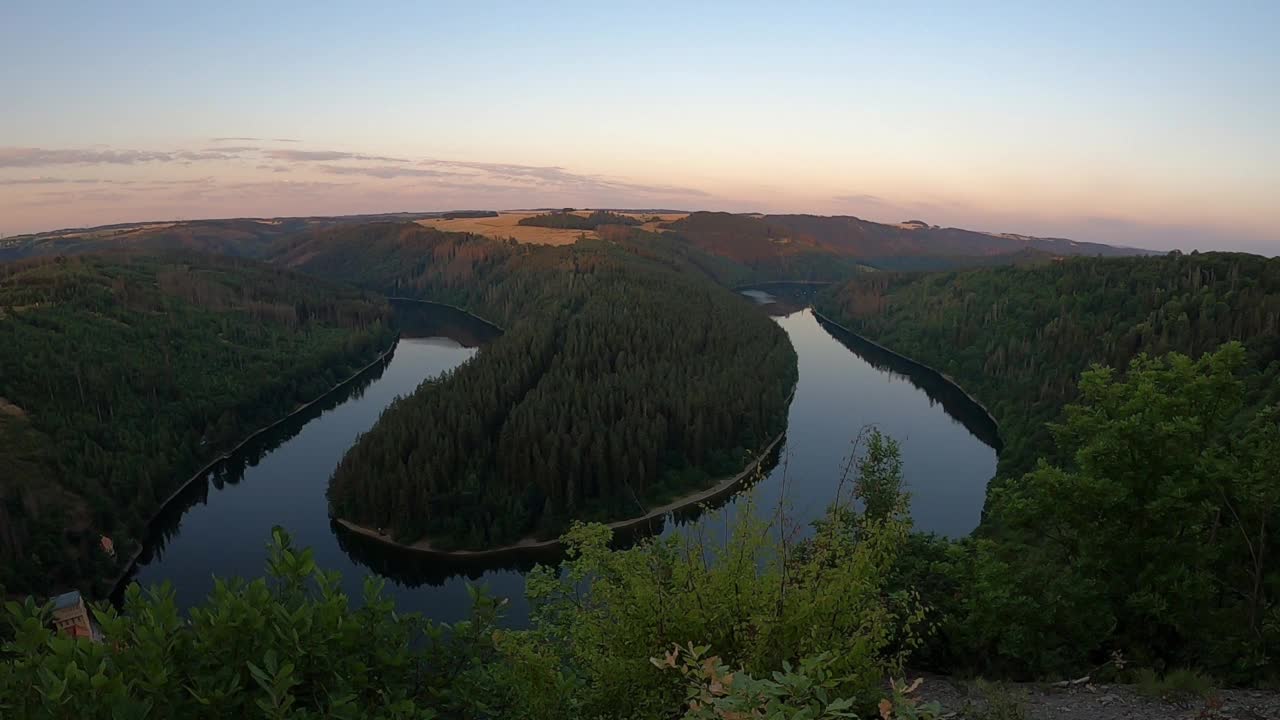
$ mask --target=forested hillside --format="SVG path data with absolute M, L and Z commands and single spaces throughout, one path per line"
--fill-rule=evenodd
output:
M 988 407 L 999 422 L 1005 447 L 1001 455 L 1001 475 L 1012 476 L 1029 470 L 1039 456 L 1052 456 L 1053 447 L 1047 423 L 1057 419 L 1064 405 L 1076 397 L 1079 375 L 1095 362 L 1123 369 L 1138 353 L 1161 354 L 1175 350 L 1195 357 L 1233 339 L 1245 342 L 1252 397 L 1265 404 L 1280 398 L 1280 260 L 1249 255 L 1218 253 L 1184 255 L 1176 253 L 1161 257 L 1098 259 L 1078 258 L 1027 268 L 1006 267 L 934 274 L 864 274 L 817 297 L 816 307 L 836 321 L 881 344 L 950 375 Z
M 1280 536 L 1274 531 L 1280 520 L 1280 261 L 1247 254 L 1172 255 L 1146 258 L 1076 259 L 1030 268 L 998 268 L 946 274 L 862 276 L 819 295 L 818 309 L 865 336 L 948 374 L 989 407 L 999 422 L 1005 446 L 977 536 L 958 545 L 918 539 L 903 586 L 920 589 L 936 612 L 942 632 L 927 660 L 946 668 L 1025 675 L 1074 673 L 1128 662 L 1163 670 L 1192 666 L 1238 682 L 1275 682 L 1275 654 L 1280 651 Z
M 763 316 L 749 312 L 743 300 L 693 271 L 682 273 L 679 259 L 644 256 L 626 242 L 588 241 L 569 246 L 533 248 L 411 226 L 382 225 L 312 236 L 283 249 L 280 262 L 390 293 L 454 303 L 503 324 L 507 331 L 472 362 L 392 406 L 344 459 L 331 484 L 330 497 L 335 515 L 413 541 L 431 535 L 440 546 L 485 546 L 563 530 L 570 518 L 630 516 L 670 494 L 699 488 L 714 477 L 732 473 L 782 429 L 795 371 L 794 353 L 780 328 Z
M 682 219 L 661 225 L 674 240 L 685 243 L 706 255 L 730 261 L 748 270 L 742 282 L 754 282 L 776 280 L 841 280 L 855 272 L 860 265 L 852 255 L 839 253 L 828 247 L 765 222 L 758 217 L 720 212 L 696 212 Z
M 136 547 L 154 510 L 197 468 L 257 428 L 278 419 L 376 357 L 393 339 L 386 302 L 361 292 L 247 261 L 168 253 L 161 256 L 112 255 L 32 260 L 0 266 L 0 466 L 0 584 L 9 592 L 47 592 L 106 581 Z M 109 557 L 99 546 L 100 534 L 113 538 L 116 558 Z
M 0 238 L 0 262 L 36 257 L 98 253 L 126 250 L 153 253 L 171 252 L 176 250 L 251 258 L 260 258 L 281 239 L 306 231 L 376 222 L 426 218 L 451 218 L 496 216 L 493 211 L 453 211 L 426 213 L 397 213 L 369 215 L 214 219 L 126 223 L 86 228 L 76 228 Z
M 1044 238 L 1012 234 L 983 232 L 957 228 L 933 226 L 918 220 L 895 223 L 874 222 L 851 216 L 792 215 L 762 215 L 761 221 L 799 241 L 815 243 L 839 253 L 860 257 L 875 264 L 890 267 L 909 258 L 927 257 L 951 260 L 957 267 L 964 263 L 981 264 L 978 259 L 1009 255 L 1029 250 L 1056 256 L 1122 256 L 1149 253 L 1140 250 L 1058 238 Z
M 752 215 L 717 212 L 697 212 L 661 226 L 667 233 L 711 256 L 730 260 L 752 271 L 750 282 L 777 280 L 843 280 L 859 270 L 930 271 L 982 266 L 1038 264 L 1069 256 L 1114 256 L 1145 255 L 1148 251 L 1060 239 L 989 233 L 932 226 L 920 221 L 890 224 L 872 222 L 849 216 L 789 215 Z
M 606 247 L 694 277 L 704 277 L 729 287 L 773 279 L 806 279 L 811 274 L 804 263 L 782 267 L 768 262 L 756 267 L 705 250 L 678 233 L 651 233 L 632 227 L 604 226 L 603 241 L 580 242 L 576 250 L 494 240 L 477 234 L 444 231 L 411 223 L 371 223 L 363 225 L 320 230 L 297 235 L 279 242 L 267 255 L 267 261 L 311 274 L 356 284 L 393 296 L 428 297 L 436 301 L 465 306 L 501 324 L 523 310 L 531 300 L 554 298 L 571 276 L 564 274 L 565 268 L 589 268 L 598 261 L 599 250 Z M 852 262 L 833 268 L 829 257 L 816 255 L 808 261 L 830 278 L 845 278 L 856 270 Z

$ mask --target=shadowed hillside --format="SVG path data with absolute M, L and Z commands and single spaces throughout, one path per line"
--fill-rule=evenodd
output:
M 987 233 L 961 229 L 930 226 L 918 220 L 895 224 L 876 223 L 849 216 L 821 216 L 802 214 L 798 215 L 767 215 L 760 219 L 780 231 L 789 233 L 799 242 L 813 243 L 836 252 L 864 258 L 884 258 L 909 256 L 930 256 L 951 257 L 1000 255 L 1033 250 L 1061 256 L 1088 255 L 1113 256 L 1155 254 L 1149 251 L 1055 238 L 1042 238 L 1020 235 Z
M 0 266 L 0 491 L 0 584 L 9 592 L 48 592 L 106 582 L 142 538 L 149 518 L 192 472 L 257 429 L 281 418 L 375 358 L 393 339 L 387 303 L 367 294 L 250 261 L 183 254 L 144 257 L 121 255 L 30 260 Z M 100 549 L 99 536 L 113 538 L 115 556 Z

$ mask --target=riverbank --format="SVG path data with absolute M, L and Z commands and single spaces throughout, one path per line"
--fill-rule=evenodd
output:
M 517 554 L 524 551 L 556 549 L 562 545 L 560 538 L 540 540 L 531 537 L 506 545 L 478 550 L 444 550 L 433 547 L 429 540 L 420 540 L 411 544 L 397 542 L 389 535 L 341 518 L 334 518 L 335 522 L 347 529 L 387 545 L 403 550 L 436 557 L 481 559 Z M 780 433 L 740 472 L 724 479 L 707 488 L 678 498 L 661 506 L 649 510 L 646 514 L 607 523 L 606 527 L 615 533 L 629 531 L 673 512 L 699 504 L 731 491 L 755 473 L 760 465 L 785 438 L 785 430 Z
M 939 370 L 900 353 L 860 334 L 833 320 L 821 312 L 815 307 L 810 304 L 810 310 L 819 321 L 835 327 L 851 336 L 911 365 L 933 374 L 953 387 L 985 414 L 992 425 L 998 429 L 999 424 L 986 406 L 966 390 L 953 378 Z
M 505 328 L 485 318 L 480 317 L 465 309 L 451 304 L 432 300 L 399 296 L 386 296 L 386 300 L 393 302 L 417 303 L 444 307 L 461 313 L 502 333 L 506 332 Z
M 214 467 L 230 458 L 253 440 L 312 407 L 338 390 L 352 382 L 379 364 L 385 362 L 395 350 L 400 338 L 398 333 L 387 348 L 371 361 L 346 378 L 336 383 L 311 400 L 298 406 L 287 414 L 268 424 L 257 429 L 245 437 L 233 447 L 213 458 L 183 482 L 163 500 L 148 520 L 146 525 L 150 527 L 161 514 L 165 512 L 174 501 L 195 482 L 204 478 Z M 137 563 L 147 546 L 144 538 L 124 565 L 121 571 L 111 583 L 110 597 L 116 597 L 136 569 Z

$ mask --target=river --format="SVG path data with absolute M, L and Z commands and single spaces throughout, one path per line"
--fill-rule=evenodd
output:
M 180 607 L 195 605 L 213 589 L 213 577 L 258 577 L 264 571 L 267 541 L 274 525 L 289 531 L 296 545 L 312 548 L 319 567 L 342 572 L 344 590 L 358 603 L 365 577 L 372 572 L 387 579 L 385 590 L 403 611 L 420 611 L 438 621 L 450 622 L 465 618 L 469 605 L 467 583 L 486 585 L 490 593 L 509 598 L 508 619 L 518 625 L 527 617 L 523 573 L 534 560 L 447 563 L 390 548 L 340 528 L 328 518 L 325 490 L 331 473 L 347 449 L 393 399 L 471 358 L 493 330 L 465 314 L 442 306 L 397 303 L 404 334 L 390 357 L 309 410 L 265 434 L 187 489 L 156 521 L 132 579 L 144 585 L 171 582 Z M 787 436 L 767 477 L 754 486 L 757 507 L 773 507 L 785 497 L 792 518 L 802 523 L 820 516 L 833 494 L 852 442 L 862 428 L 873 423 L 902 444 L 905 478 L 912 495 L 912 515 L 918 528 L 957 538 L 973 530 L 980 517 L 987 481 L 994 475 L 998 442 L 989 420 L 956 389 L 823 324 L 794 297 L 791 303 L 762 292 L 751 295 L 786 330 L 798 354 L 799 380 L 789 414 Z

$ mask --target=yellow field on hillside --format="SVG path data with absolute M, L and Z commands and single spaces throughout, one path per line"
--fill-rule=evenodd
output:
M 523 211 L 519 212 L 502 212 L 497 217 L 463 218 L 450 219 L 434 218 L 419 220 L 417 224 L 449 231 L 474 233 L 499 239 L 515 238 L 519 242 L 533 244 L 558 245 L 571 244 L 584 234 L 591 238 L 598 237 L 594 231 L 550 228 L 518 225 L 520 219 L 544 213 L 539 212 Z M 684 217 L 685 213 L 659 215 L 663 222 L 668 222 Z M 657 231 L 659 222 L 642 225 L 645 230 Z M 648 214 L 622 213 L 631 217 L 644 218 L 653 216 Z M 590 211 L 575 211 L 581 215 L 588 215 Z

